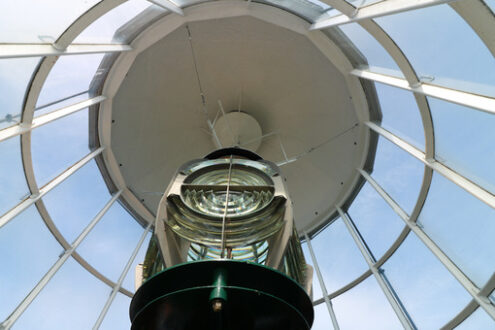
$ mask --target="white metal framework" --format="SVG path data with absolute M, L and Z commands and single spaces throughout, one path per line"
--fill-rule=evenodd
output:
M 435 153 L 436 144 L 433 119 L 427 97 L 431 97 L 471 108 L 470 111 L 479 111 L 495 117 L 495 96 L 447 87 L 441 84 L 422 81 L 405 53 L 374 19 L 427 7 L 449 6 L 470 26 L 491 53 L 495 56 L 495 15 L 483 0 L 385 0 L 358 7 L 344 0 L 321 0 L 339 12 L 336 16 L 328 17 L 325 11 L 311 20 L 293 8 L 289 13 L 266 2 L 221 1 L 209 4 L 192 2 L 182 8 L 171 0 L 149 0 L 149 2 L 167 10 L 167 14 L 156 21 L 150 21 L 125 44 L 82 44 L 73 42 L 88 26 L 127 0 L 103 0 L 98 2 L 68 26 L 53 43 L 0 43 L 0 61 L 21 58 L 41 57 L 27 88 L 19 122 L 0 129 L 0 144 L 19 135 L 23 167 L 29 194 L 0 217 L 0 231 L 13 221 L 31 205 L 35 205 L 46 226 L 63 248 L 64 252 L 21 302 L 0 325 L 0 329 L 10 329 L 69 258 L 73 258 L 90 273 L 109 287 L 111 293 L 94 323 L 94 330 L 101 326 L 118 293 L 133 296 L 122 284 L 152 227 L 153 216 L 127 187 L 112 151 L 110 131 L 112 99 L 139 51 L 146 48 L 182 24 L 192 21 L 246 15 L 269 21 L 304 35 L 330 59 L 346 77 L 346 83 L 352 91 L 356 108 L 364 108 L 359 100 L 363 95 L 358 79 L 386 84 L 409 92 L 413 95 L 421 118 L 425 139 L 424 152 L 385 128 L 362 113 L 358 114 L 361 127 L 388 140 L 424 165 L 423 181 L 414 207 L 410 215 L 365 169 L 358 168 L 356 173 L 370 185 L 403 222 L 404 227 L 387 251 L 377 261 L 355 222 L 348 214 L 349 206 L 343 201 L 335 209 L 369 268 L 356 278 L 349 278 L 347 284 L 329 293 L 327 287 L 328 279 L 323 276 L 319 266 L 321 258 L 331 258 L 331 254 L 319 256 L 312 247 L 312 238 L 307 233 L 303 233 L 323 296 L 314 301 L 315 306 L 325 303 L 334 329 L 343 329 L 339 320 L 339 314 L 332 302 L 370 277 L 374 277 L 404 329 L 420 328 L 385 275 L 383 269 L 409 235 L 417 237 L 465 290 L 471 299 L 467 305 L 443 325 L 443 329 L 452 329 L 460 325 L 477 311 L 482 309 L 495 323 L 495 305 L 490 296 L 495 289 L 495 269 L 490 270 L 493 275 L 480 287 L 417 222 L 428 196 L 433 174 L 437 173 L 475 197 L 477 201 L 495 209 L 495 192 L 488 187 L 472 181 L 465 174 L 447 166 Z M 86 109 L 99 104 L 99 146 L 43 186 L 39 186 L 33 167 L 31 144 L 32 132 L 42 126 Z M 43 200 L 56 187 L 96 157 L 102 157 L 112 172 L 110 176 L 114 190 L 107 203 L 72 243 L 68 242 L 52 220 Z M 82 54 L 99 54 L 112 54 L 118 58 L 113 67 L 105 72 L 114 80 L 114 85 L 105 85 L 101 93 L 39 116 L 35 115 L 36 104 L 49 74 L 60 57 Z M 76 250 L 109 209 L 116 201 L 120 201 L 148 223 L 116 283 L 109 279 L 80 255 Z M 401 71 L 401 77 L 384 74 L 379 70 L 353 65 L 342 50 L 352 45 L 339 43 L 320 32 L 330 28 L 335 29 L 344 24 L 359 24 L 386 50 Z M 305 6 L 317 5 L 309 2 Z

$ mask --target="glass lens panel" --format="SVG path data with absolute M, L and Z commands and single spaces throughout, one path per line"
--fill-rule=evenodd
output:
M 68 242 L 73 242 L 75 239 L 110 199 L 110 195 L 107 188 L 95 163 L 91 161 L 43 197 L 44 203 L 53 221 L 59 230 Z
M 451 8 L 447 5 L 440 5 L 377 18 L 377 22 L 385 29 L 404 52 L 420 76 L 423 76 L 423 80 L 451 87 L 483 94 L 495 95 L 495 59 L 477 35 L 463 19 Z M 475 83 L 483 85 L 469 84 Z
M 314 319 L 313 326 L 310 328 L 313 330 L 329 330 L 334 329 L 327 306 L 324 302 L 316 306 L 314 306 Z
M 424 151 L 425 149 L 425 139 L 421 116 L 415 98 L 411 92 L 382 84 L 376 83 L 376 88 L 383 116 L 381 126 L 404 139 Z
M 438 329 L 451 319 L 471 300 L 471 296 L 464 289 L 415 235 L 411 233 L 393 256 L 385 264 L 385 273 L 406 309 L 411 316 L 418 329 Z
M 373 173 L 372 176 L 380 185 L 406 212 L 411 213 L 416 203 L 422 183 L 424 172 L 424 166 L 420 161 L 414 158 L 391 142 L 381 136 L 378 143 Z
M 61 56 L 54 65 L 47 78 L 40 93 L 37 103 L 37 108 L 51 102 L 83 92 L 88 90 L 92 79 L 96 77 L 98 67 L 102 59 L 105 54 L 91 54 L 89 55 L 79 55 Z
M 14 125 L 20 122 L 21 114 L 25 95 L 28 84 L 39 61 L 37 56 L 32 58 L 0 59 L 0 129 Z M 0 8 L 8 3 L 16 7 L 15 2 L 3 1 L 0 4 Z M 0 22 L 0 26 L 3 24 L 3 16 Z M 4 31 L 0 28 L 0 35 Z M 0 13 L 4 14 L 0 9 Z
M 82 110 L 73 114 L 40 127 L 33 130 L 31 139 L 32 147 L 32 156 L 34 171 L 38 185 L 42 186 L 89 153 L 88 140 L 88 114 L 87 110 Z
M 474 182 L 494 193 L 495 193 L 495 172 L 493 166 L 495 163 L 495 155 L 493 143 L 495 139 L 495 115 L 483 112 L 470 108 L 432 98 L 428 98 L 430 105 L 434 125 L 436 146 L 435 150 L 437 159 L 449 167 L 459 172 Z
M 361 52 L 366 58 L 370 66 L 375 66 L 395 70 L 400 72 L 400 69 L 392 58 L 376 39 L 357 23 L 352 23 L 339 26 L 339 27 L 347 36 L 351 41 Z
M 125 38 L 125 34 L 119 34 L 117 30 L 148 8 L 151 7 L 160 12 L 164 13 L 166 10 L 152 4 L 148 1 L 144 0 L 131 0 L 125 2 L 98 19 L 81 33 L 74 41 L 74 43 L 122 43 L 126 42 Z M 134 29 L 139 27 L 132 27 Z
M 0 12 L 2 15 L 0 22 L 0 42 L 4 43 L 8 42 L 15 43 L 51 43 L 57 40 L 58 38 L 74 20 L 94 5 L 100 0 L 73 0 L 69 1 L 51 0 L 17 0 L 15 1 L 0 1 Z
M 143 231 L 143 229 L 119 203 L 114 203 L 104 216 L 82 243 L 77 250 L 80 255 L 101 273 L 116 282 L 121 274 L 124 267 L 136 246 Z
M 0 194 L 0 216 L 18 204 L 29 195 L 29 190 L 27 186 L 25 176 L 23 170 L 23 165 L 21 155 L 20 139 L 18 136 L 0 142 Z
M 33 288 L 42 277 L 57 260 L 62 248 L 51 234 L 42 220 L 37 211 L 35 206 L 33 205 L 20 214 L 0 229 L 0 260 L 3 266 L 0 272 L 0 319 L 5 319 L 18 305 Z
M 374 330 L 398 329 L 402 328 L 401 324 L 374 277 L 370 276 L 360 284 L 340 295 L 332 300 L 339 327 L 342 329 L 361 329 Z M 356 317 L 356 311 L 359 311 L 359 317 Z
M 150 231 L 145 239 L 130 269 L 123 282 L 122 287 L 130 291 L 131 292 L 135 292 L 135 276 L 136 268 L 138 264 L 142 264 L 144 261 L 145 257 L 149 244 L 152 235 Z
M 13 329 L 17 330 L 30 329 L 59 329 L 86 330 L 91 328 L 94 324 L 110 293 L 111 288 L 95 277 L 70 257 L 14 325 Z
M 131 302 L 131 298 L 123 294 L 118 293 L 115 298 L 106 315 L 99 329 L 102 330 L 130 329 L 131 324 L 129 317 L 129 307 Z
M 312 280 L 313 286 L 312 284 L 313 293 L 312 298 L 313 296 L 313 300 L 323 297 L 323 295 L 320 284 L 312 258 L 308 248 L 307 243 L 303 243 L 302 246 L 303 252 L 305 257 L 306 263 L 312 266 L 313 268 L 313 276 Z M 318 260 L 317 258 L 317 262 L 319 262 Z
M 359 194 L 351 205 L 348 212 L 373 254 L 377 260 L 389 249 L 396 240 L 401 232 L 404 226 L 403 222 L 387 203 L 383 199 L 367 182 L 361 190 Z
M 312 245 L 317 258 L 322 275 L 324 279 L 327 290 L 329 294 L 349 283 L 364 273 L 369 268 L 342 220 L 339 218 L 328 227 L 312 239 Z
M 495 234 L 495 210 L 491 208 L 456 185 L 438 174 L 434 174 L 428 196 L 419 218 L 420 223 L 424 226 L 424 230 L 435 242 L 463 271 L 467 275 L 481 288 L 495 271 L 495 246 L 492 241 Z
M 459 326 L 455 327 L 455 330 L 466 330 L 487 329 L 491 329 L 495 328 L 495 324 L 493 319 L 479 306 L 467 319 L 462 322 Z

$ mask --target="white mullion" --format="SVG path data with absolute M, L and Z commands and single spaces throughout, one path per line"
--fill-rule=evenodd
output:
M 0 142 L 18 135 L 20 135 L 28 132 L 35 128 L 42 126 L 53 121 L 69 115 L 73 113 L 84 109 L 95 104 L 103 102 L 107 98 L 104 96 L 99 96 L 71 105 L 62 108 L 51 112 L 47 114 L 34 118 L 31 124 L 24 123 L 20 123 L 14 126 L 1 130 L 0 131 Z
M 371 252 L 365 244 L 355 225 L 348 215 L 342 211 L 340 207 L 337 207 L 337 210 L 353 239 L 360 251 L 383 292 L 400 321 L 402 325 L 405 329 L 417 329 L 404 307 L 401 303 L 393 290 L 384 277 L 380 270 L 375 265 L 376 261 L 372 256 Z
M 421 83 L 415 86 L 411 86 L 405 79 L 369 71 L 369 70 L 354 69 L 350 73 L 355 76 L 369 80 L 386 84 L 391 86 L 396 87 L 420 94 L 433 97 L 468 107 L 474 108 L 488 113 L 495 114 L 495 98 L 475 94 L 427 83 Z
M 65 171 L 42 188 L 40 190 L 38 194 L 32 194 L 25 200 L 20 203 L 15 207 L 1 217 L 0 218 L 0 228 L 6 224 L 20 213 L 40 199 L 50 191 L 74 173 L 88 162 L 101 153 L 104 149 L 104 146 L 92 152 L 70 167 Z
M 145 239 L 153 223 L 150 223 L 146 228 L 143 233 L 136 247 L 130 257 L 119 278 L 116 284 L 112 290 L 111 294 L 103 308 L 93 328 L 94 329 L 98 329 L 103 321 L 112 303 L 120 289 L 125 278 Z
M 323 277 L 320 271 L 318 263 L 312 247 L 311 241 L 306 232 L 304 232 L 305 239 L 307 244 L 314 267 L 322 292 L 324 301 L 325 301 L 327 308 L 331 318 L 334 330 L 339 330 L 340 328 L 338 324 L 336 316 L 334 312 L 332 304 L 329 298 L 328 299 L 328 294 L 326 288 Z
M 59 56 L 70 55 L 85 54 L 104 53 L 123 52 L 132 50 L 131 46 L 118 44 L 73 44 L 64 49 L 58 49 L 50 44 L 0 44 L 0 59 L 15 58 L 49 56 Z
M 0 326 L 1 330 L 7 330 L 11 328 L 16 321 L 45 287 L 48 283 L 68 259 L 89 233 L 101 219 L 108 210 L 119 197 L 122 191 L 119 191 L 111 198 L 103 208 L 81 233 L 71 245 L 69 249 L 65 250 L 64 252 L 55 263 L 42 278 L 27 296 L 23 300 L 4 322 Z
M 345 24 L 367 19 L 375 18 L 393 14 L 422 8 L 441 4 L 450 2 L 455 0 L 386 0 L 360 8 L 357 8 L 355 13 L 349 16 L 345 15 L 339 15 L 323 20 L 318 20 L 309 28 L 312 30 L 322 29 L 343 24 Z
M 173 12 L 179 15 L 184 16 L 184 13 L 182 9 L 172 1 L 166 0 L 148 0 L 149 2 L 154 4 L 158 6 Z
M 490 303 L 488 299 L 481 294 L 480 290 L 457 266 L 435 243 L 418 225 L 417 223 L 412 221 L 408 215 L 385 191 L 367 172 L 360 170 L 361 174 L 396 213 L 419 239 L 424 243 L 435 256 L 458 281 L 481 307 L 495 320 L 495 306 Z
M 434 159 L 426 159 L 425 154 L 415 147 L 376 124 L 371 122 L 364 122 L 368 127 L 395 144 L 422 162 L 429 167 L 474 196 L 491 207 L 495 209 L 495 195 L 494 195 L 483 188 L 438 161 Z

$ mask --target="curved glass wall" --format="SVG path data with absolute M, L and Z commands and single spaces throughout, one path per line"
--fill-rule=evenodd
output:
M 359 123 L 380 136 L 373 172 L 357 169 L 365 182 L 351 206 L 336 205 L 339 214 L 324 230 L 312 237 L 303 232 L 305 257 L 314 269 L 314 301 L 316 317 L 313 329 L 495 329 L 495 270 L 493 241 L 495 230 L 495 150 L 493 146 L 495 117 L 495 41 L 494 0 L 429 1 L 315 1 L 258 1 L 306 20 L 308 30 L 320 30 L 327 34 L 340 34 L 336 47 L 357 49 L 362 57 L 348 73 L 375 85 L 383 116 L 382 121 Z M 124 189 L 108 189 L 94 160 L 106 147 L 89 140 L 91 107 L 105 99 L 90 82 L 105 78 L 109 68 L 104 59 L 130 50 L 133 39 L 152 23 L 182 13 L 186 7 L 201 5 L 201 1 L 92 0 L 54 1 L 21 0 L 0 2 L 0 257 L 0 329 L 123 329 L 129 326 L 127 311 L 134 289 L 134 268 L 144 257 L 151 226 L 142 227 L 120 202 Z

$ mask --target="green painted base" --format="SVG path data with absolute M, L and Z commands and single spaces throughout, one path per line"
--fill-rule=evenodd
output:
M 279 272 L 257 264 L 226 260 L 219 260 L 187 263 L 170 268 L 156 275 L 143 284 L 135 294 L 130 307 L 130 315 L 133 330 L 306 330 L 310 329 L 313 321 L 313 310 L 311 301 L 307 294 L 296 282 Z

